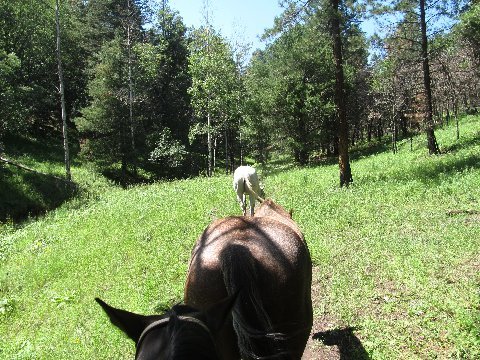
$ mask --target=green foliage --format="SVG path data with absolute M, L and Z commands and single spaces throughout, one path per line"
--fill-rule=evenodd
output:
M 150 84 L 155 81 L 159 73 L 162 73 L 164 64 L 166 60 L 165 50 L 166 44 L 161 41 L 155 45 L 148 43 L 140 43 L 134 45 L 134 50 L 138 58 L 138 69 L 139 75 L 137 79 L 142 86 L 148 87 L 149 86 L 144 84 Z
M 185 28 L 177 14 L 166 8 L 159 13 L 157 20 L 148 31 L 142 32 L 145 41 L 139 42 L 139 30 L 140 18 L 136 16 L 130 17 L 126 8 L 121 8 L 116 5 L 114 15 L 108 11 L 113 5 L 108 2 L 96 2 L 90 9 L 92 18 L 101 19 L 120 28 L 101 35 L 110 40 L 104 42 L 102 46 L 94 46 L 97 51 L 90 72 L 91 76 L 88 86 L 91 103 L 81 110 L 82 115 L 75 120 L 78 129 L 85 140 L 82 144 L 82 152 L 87 158 L 102 165 L 106 173 L 126 184 L 128 175 L 144 179 L 142 171 L 152 172 L 158 177 L 165 175 L 170 167 L 178 168 L 188 154 L 186 144 L 190 117 L 188 93 L 189 79 L 187 72 L 187 54 Z M 128 35 L 123 31 L 127 23 L 132 26 L 131 49 L 127 46 Z M 139 11 L 139 2 L 135 2 L 132 10 Z M 132 95 L 132 115 L 130 118 L 130 95 Z
M 333 69 L 329 38 L 318 33 L 315 19 L 306 24 L 293 27 L 284 33 L 269 47 L 262 53 L 257 53 L 254 57 L 248 70 L 246 83 L 250 99 L 249 104 L 247 126 L 251 128 L 250 133 L 259 135 L 248 139 L 252 144 L 254 148 L 266 142 L 261 140 L 265 131 L 269 134 L 271 141 L 281 146 L 286 146 L 294 155 L 297 162 L 305 164 L 308 160 L 309 155 L 318 147 L 320 142 L 328 143 L 332 137 L 333 125 Z M 263 152 L 258 148 L 259 153 Z
M 190 128 L 189 135 L 190 144 L 195 144 L 196 139 L 202 148 L 207 144 L 207 174 L 211 175 L 216 165 L 216 158 L 213 154 L 219 139 L 223 140 L 224 153 L 226 168 L 233 166 L 235 155 L 234 143 L 237 141 L 238 127 L 244 107 L 243 85 L 237 65 L 234 60 L 232 48 L 223 37 L 216 33 L 212 26 L 208 25 L 192 31 L 189 47 L 190 52 L 188 69 L 191 79 L 191 85 L 188 90 L 191 100 L 191 107 L 193 114 L 193 123 Z
M 137 44 L 135 50 L 138 60 L 135 75 L 136 90 L 135 94 L 138 103 L 135 109 L 135 115 L 141 124 L 137 129 L 140 135 L 137 139 L 142 152 L 149 156 L 156 147 L 155 142 L 157 138 L 167 131 L 179 145 L 186 148 L 191 115 L 189 96 L 186 91 L 190 85 L 190 78 L 188 74 L 188 54 L 186 29 L 179 15 L 167 7 L 159 11 L 155 26 L 147 33 L 148 42 Z M 142 136 L 146 139 L 143 145 Z M 189 148 L 188 153 L 193 149 Z
M 259 160 L 269 157 L 266 150 L 275 147 L 288 150 L 299 164 L 306 164 L 319 153 L 328 153 L 335 152 L 337 148 L 337 129 L 334 100 L 335 72 L 330 31 L 330 4 L 325 1 L 312 1 L 305 5 L 295 1 L 284 1 L 289 5 L 276 23 L 275 28 L 267 32 L 267 36 L 276 36 L 265 50 L 254 55 L 247 73 L 246 80 L 249 99 L 245 130 L 249 147 Z M 344 2 L 341 8 L 341 20 L 345 83 L 345 99 L 352 137 L 361 132 L 367 117 L 368 104 L 367 45 L 366 38 L 354 21 L 360 15 L 350 2 Z
M 271 41 L 265 50 L 254 55 L 246 71 L 235 63 L 232 49 L 224 38 L 211 27 L 188 32 L 180 16 L 164 2 L 154 19 L 147 0 L 72 0 L 60 2 L 60 21 L 67 115 L 71 143 L 75 146 L 82 145 L 86 158 L 103 165 L 105 169 L 121 169 L 125 173 L 139 174 L 146 172 L 158 178 L 168 163 L 152 162 L 150 155 L 158 149 L 157 140 L 169 131 L 178 153 L 185 149 L 185 168 L 176 170 L 184 176 L 195 174 L 204 164 L 205 133 L 211 133 L 217 159 L 225 155 L 225 162 L 233 167 L 240 153 L 264 163 L 274 150 L 286 151 L 300 163 L 307 163 L 319 154 L 336 152 L 336 130 L 334 121 L 333 88 L 334 77 L 329 32 L 329 2 L 323 0 L 307 2 L 285 1 L 285 11 L 275 22 L 275 28 L 267 32 Z M 0 137 L 27 132 L 36 137 L 58 135 L 61 129 L 55 42 L 54 4 L 52 0 L 28 2 L 13 0 L 0 3 Z M 349 128 L 352 143 L 370 137 L 374 127 L 380 137 L 390 131 L 396 108 L 403 121 L 419 112 L 421 99 L 416 96 L 420 67 L 411 64 L 415 61 L 409 50 L 417 49 L 418 29 L 415 11 L 408 11 L 406 16 L 388 18 L 389 22 L 399 20 L 404 29 L 396 28 L 395 36 L 400 42 L 386 41 L 389 53 L 397 55 L 389 74 L 398 74 L 398 83 L 405 86 L 394 88 L 384 81 L 381 94 L 370 89 L 370 74 L 378 68 L 369 69 L 366 64 L 367 46 L 365 37 L 359 29 L 358 20 L 370 3 L 350 1 L 341 1 L 341 21 Z M 436 65 L 459 69 L 451 76 L 456 89 L 442 89 L 443 98 L 434 99 L 438 109 L 448 108 L 451 114 L 454 101 L 464 98 L 465 106 L 473 109 L 478 102 L 476 65 L 478 4 L 472 3 L 465 11 L 457 28 L 460 35 L 457 51 L 449 53 Z M 463 9 L 466 2 L 441 1 L 428 8 L 429 14 L 445 19 Z M 133 120 L 127 120 L 129 89 L 128 63 L 131 65 L 133 93 Z M 416 9 L 417 1 L 390 1 L 395 10 Z M 442 86 L 441 71 L 433 69 L 434 92 Z M 433 31 L 446 24 L 440 21 L 431 21 Z M 208 130 L 205 115 L 210 114 L 212 125 Z M 398 102 L 387 101 L 396 90 Z M 377 72 L 375 80 L 386 80 Z M 380 104 L 370 104 L 377 98 L 381 99 Z M 438 46 L 444 43 L 435 35 Z M 387 9 L 383 5 L 374 12 Z M 440 53 L 436 47 L 431 55 Z
M 0 139 L 2 139 L 4 133 L 7 131 L 14 133 L 25 127 L 25 121 L 24 121 L 27 110 L 24 106 L 23 103 L 28 92 L 29 88 L 18 84 L 19 71 L 21 66 L 21 60 L 13 53 L 8 54 L 0 48 L 0 101 L 2 105 L 0 108 Z
M 77 6 L 83 19 L 84 26 L 82 32 L 84 36 L 83 40 L 83 44 L 90 56 L 99 52 L 104 44 L 109 42 L 119 37 L 125 39 L 127 38 L 127 24 L 130 24 L 133 39 L 138 39 L 141 33 L 140 28 L 144 21 L 144 15 L 141 10 L 145 7 L 145 1 L 141 0 L 132 0 L 128 2 L 123 0 L 91 0 L 86 3 L 81 1 Z
M 171 134 L 168 128 L 164 128 L 162 132 L 158 134 L 158 138 L 155 142 L 154 140 L 155 146 L 154 150 L 150 154 L 149 160 L 156 163 L 165 164 L 172 168 L 179 167 L 185 159 L 186 153 L 185 147 L 177 140 L 172 139 Z
M 466 41 L 470 43 L 476 54 L 477 60 L 480 59 L 480 3 L 472 3 L 471 7 L 461 16 L 459 26 L 457 30 Z
M 105 44 L 99 56 L 99 61 L 94 70 L 94 76 L 89 85 L 89 93 L 92 98 L 91 104 L 82 110 L 82 117 L 75 119 L 78 130 L 88 136 L 88 140 L 82 150 L 86 154 L 93 159 L 101 161 L 107 164 L 111 164 L 124 159 L 131 150 L 129 141 L 128 96 L 128 89 L 126 61 L 125 54 L 122 48 L 122 38 L 117 38 Z
M 58 76 L 56 72 L 55 45 L 54 36 L 55 32 L 54 13 L 47 3 L 43 2 L 28 3 L 18 0 L 2 1 L 0 5 L 0 59 L 1 67 L 0 80 L 1 92 L 5 99 L 5 104 L 2 98 L 1 122 L 12 130 L 23 132 L 27 130 L 36 131 L 52 125 L 48 115 L 52 112 L 56 103 L 57 92 L 54 87 L 58 84 Z M 25 126 L 27 115 L 29 119 L 29 127 Z M 19 126 L 14 126 L 15 120 L 19 121 Z M 11 113 L 12 118 L 8 118 Z
M 212 119 L 212 130 L 214 134 L 233 125 L 238 118 L 240 110 L 238 102 L 241 100 L 239 94 L 241 85 L 233 57 L 233 53 L 227 42 L 210 27 L 197 29 L 193 34 L 190 45 L 189 70 L 192 82 L 189 92 L 192 98 L 192 106 L 196 117 L 203 124 L 208 114 Z

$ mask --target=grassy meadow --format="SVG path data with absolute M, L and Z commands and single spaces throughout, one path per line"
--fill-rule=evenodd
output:
M 288 209 L 293 209 L 293 216 L 304 232 L 314 263 L 314 333 L 352 327 L 359 345 L 359 358 L 386 359 L 480 359 L 480 117 L 469 116 L 461 119 L 461 139 L 456 141 L 454 127 L 439 129 L 436 133 L 443 155 L 428 156 L 424 135 L 414 138 L 412 151 L 409 140 L 400 141 L 397 155 L 383 149 L 368 155 L 360 151 L 352 153 L 353 185 L 346 189 L 338 188 L 338 168 L 336 164 L 297 168 L 270 165 L 260 170 L 267 195 Z M 230 184 L 231 177 L 222 175 L 138 186 L 122 190 L 79 164 L 74 164 L 72 172 L 84 190 L 44 216 L 17 226 L 8 221 L 0 226 L 0 359 L 131 359 L 134 355 L 134 344 L 113 327 L 93 299 L 98 296 L 115 306 L 141 313 L 154 313 L 181 300 L 190 251 L 196 239 L 212 219 L 241 212 Z M 320 340 L 312 345 L 320 352 L 325 346 Z M 61 162 L 50 165 L 61 175 Z M 16 160 L 25 161 L 29 156 L 17 154 Z

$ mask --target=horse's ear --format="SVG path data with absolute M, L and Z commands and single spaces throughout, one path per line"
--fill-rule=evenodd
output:
M 214 333 L 218 332 L 223 326 L 230 315 L 238 297 L 239 291 L 237 292 L 215 304 L 203 313 L 206 317 L 207 323 L 211 331 Z
M 155 319 L 151 319 L 151 317 L 137 314 L 133 313 L 123 310 L 114 308 L 109 305 L 100 299 L 98 298 L 94 298 L 97 302 L 103 309 L 109 317 L 112 324 L 116 326 L 124 332 L 128 337 L 137 342 L 143 330 Z

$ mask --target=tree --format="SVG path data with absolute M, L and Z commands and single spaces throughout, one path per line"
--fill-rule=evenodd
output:
M 133 115 L 133 55 L 132 50 L 134 42 L 141 38 L 143 18 L 141 12 L 142 1 L 96 0 L 88 3 L 86 10 L 86 23 L 92 25 L 88 32 L 98 37 L 87 46 L 89 53 L 94 54 L 90 66 L 91 77 L 88 86 L 89 94 L 92 100 L 88 106 L 82 109 L 82 115 L 76 119 L 77 127 L 87 139 L 83 151 L 107 166 L 120 162 L 120 178 L 123 185 L 127 184 L 127 176 L 129 165 L 136 176 L 137 156 L 135 141 L 135 125 Z
M 412 49 L 416 48 L 415 44 L 419 44 L 417 58 L 421 66 L 423 94 L 423 127 L 427 137 L 427 146 L 430 154 L 439 154 L 440 150 L 434 133 L 435 123 L 433 116 L 432 77 L 430 68 L 431 66 L 431 53 L 429 50 L 431 40 L 450 29 L 464 2 L 465 1 L 456 1 L 400 0 L 392 0 L 384 6 L 379 6 L 380 10 L 379 13 L 383 15 L 388 14 L 389 21 L 393 21 L 395 31 L 403 27 L 416 27 L 416 32 L 410 33 L 415 36 L 408 38 L 412 45 Z
M 128 97 L 129 119 L 131 149 L 134 155 L 136 151 L 135 138 L 135 127 L 133 115 L 133 86 L 132 69 L 133 65 L 132 50 L 133 43 L 134 19 L 134 14 L 135 12 L 133 2 L 132 0 L 127 0 L 127 7 L 126 24 L 127 40 L 126 44 L 127 48 L 127 55 L 128 77 Z M 136 175 L 137 170 L 134 156 L 133 158 L 134 172 Z
M 339 5 L 339 0 L 330 0 L 330 19 L 333 53 L 335 61 L 335 102 L 337 114 L 337 119 L 338 123 L 337 127 L 339 150 L 340 187 L 347 186 L 353 181 L 349 158 L 348 147 L 349 142 L 348 137 L 348 126 L 346 114 L 345 98 L 346 96 L 345 92 L 343 62 L 342 43 L 340 21 L 341 15 Z
M 470 44 L 471 47 L 474 51 L 477 61 L 480 61 L 480 2 L 477 0 L 472 0 L 471 5 L 461 16 L 459 25 L 457 30 L 461 38 Z
M 6 2 L 0 2 L 0 54 L 6 53 L 2 60 L 8 61 L 10 70 L 15 58 L 15 70 L 8 76 L 10 87 L 15 92 L 6 99 L 5 105 L 12 106 L 9 110 L 2 104 L 9 117 L 8 126 L 10 134 L 28 134 L 28 136 L 61 138 L 62 130 L 74 127 L 68 120 L 86 101 L 85 90 L 86 80 L 84 75 L 86 55 L 82 52 L 78 17 L 81 7 L 82 0 L 72 0 L 61 3 L 62 10 L 58 17 L 61 34 L 62 56 L 62 70 L 65 83 L 69 85 L 64 92 L 64 111 L 66 122 L 61 121 L 62 113 L 58 93 L 59 88 L 58 65 L 55 48 L 56 40 L 56 1 L 39 1 L 29 2 L 13 0 Z M 5 95 L 11 93 L 6 89 Z
M 155 108 L 156 116 L 161 120 L 161 124 L 170 128 L 173 136 L 181 141 L 182 143 L 187 144 L 191 117 L 190 98 L 188 94 L 188 90 L 191 85 L 191 80 L 188 70 L 188 61 L 189 53 L 188 46 L 187 29 L 180 16 L 164 3 L 158 14 L 157 26 L 155 29 L 155 35 L 151 39 L 154 44 L 163 44 L 164 48 L 162 52 L 164 55 L 162 61 L 158 64 L 159 68 L 153 91 L 149 96 L 156 101 L 152 104 Z
M 25 127 L 25 118 L 27 113 L 27 109 L 23 105 L 26 96 L 30 89 L 23 86 L 19 80 L 19 76 L 21 65 L 20 59 L 13 53 L 7 54 L 4 49 L 0 49 L 0 97 L 2 105 L 0 108 L 0 141 L 7 132 L 15 133 L 21 130 Z
M 66 113 L 65 98 L 65 94 L 63 72 L 61 53 L 61 40 L 60 25 L 59 6 L 59 2 L 60 1 L 56 0 L 55 14 L 56 24 L 56 40 L 57 45 L 56 50 L 58 66 L 59 86 L 60 99 L 61 103 L 62 131 L 63 135 L 64 153 L 64 159 L 66 175 L 67 180 L 71 180 L 70 161 L 69 149 L 68 138 L 68 133 Z
M 228 130 L 236 126 L 239 114 L 237 102 L 240 97 L 237 95 L 241 88 L 237 73 L 232 51 L 227 42 L 208 25 L 193 31 L 190 47 L 189 72 L 193 82 L 189 90 L 192 101 L 192 107 L 197 121 L 190 130 L 190 135 L 192 140 L 201 135 L 207 135 L 207 174 L 211 176 L 215 167 L 216 151 L 215 143 L 222 133 L 226 134 Z
M 240 131 L 245 135 L 242 143 L 244 150 L 250 154 L 257 162 L 264 163 L 269 159 L 269 155 L 273 139 L 277 139 L 277 133 L 278 127 L 274 128 L 271 120 L 276 101 L 276 82 L 270 71 L 271 67 L 270 62 L 274 60 L 274 56 L 269 50 L 261 51 L 257 50 L 253 55 L 245 75 L 246 99 L 246 111 L 245 118 Z
M 89 94 L 92 99 L 91 104 L 82 110 L 82 117 L 76 118 L 76 123 L 79 130 L 87 140 L 84 142 L 83 152 L 93 160 L 98 160 L 106 166 L 116 164 L 119 160 L 121 164 L 121 183 L 126 186 L 127 166 L 132 163 L 132 154 L 130 134 L 128 100 L 128 70 L 125 50 L 123 46 L 123 39 L 118 37 L 110 41 L 103 46 L 98 56 L 99 60 L 93 71 L 95 76 L 89 83 Z
M 126 45 L 128 36 L 129 26 L 133 37 L 141 37 L 141 27 L 145 19 L 142 13 L 142 9 L 146 8 L 146 0 L 89 0 L 81 13 L 83 18 L 84 24 L 83 30 L 84 36 L 83 40 L 86 51 L 90 54 L 94 54 L 98 53 L 103 45 L 107 42 L 111 41 L 116 37 L 120 35 L 124 40 Z M 94 63 L 96 59 L 91 59 Z M 86 2 L 80 1 L 84 4 Z
M 418 60 L 418 54 L 420 50 L 419 32 L 415 22 L 406 19 L 404 23 L 396 29 L 395 33 L 383 40 L 383 48 L 385 55 L 380 59 L 376 59 L 372 67 L 372 80 L 371 93 L 372 97 L 371 110 L 371 119 L 375 122 L 374 126 L 376 134 L 379 140 L 386 134 L 391 133 L 392 143 L 392 150 L 396 153 L 396 142 L 400 129 L 403 136 L 411 136 L 413 131 L 420 127 L 423 121 L 416 113 L 424 114 L 422 110 L 418 111 L 423 105 L 422 67 Z M 418 41 L 411 40 L 418 39 Z
M 22 105 L 26 110 L 27 119 L 21 122 L 24 126 L 21 131 L 39 134 L 46 132 L 51 133 L 58 128 L 53 115 L 57 105 L 56 96 L 56 63 L 54 47 L 55 37 L 54 8 L 44 2 L 35 2 L 31 3 L 18 0 L 0 2 L 0 48 L 9 58 L 8 62 L 12 64 L 13 57 L 18 60 L 15 72 L 15 87 L 21 89 L 20 94 L 14 96 L 22 101 Z
M 303 2 L 301 1 L 292 0 L 283 2 L 288 6 L 280 18 L 276 19 L 276 26 L 268 33 L 274 35 L 289 28 L 293 24 L 303 19 L 311 17 L 312 15 L 318 17 L 320 26 L 319 37 L 321 37 L 321 31 L 327 30 L 330 35 L 331 41 L 331 48 L 332 58 L 335 64 L 335 75 L 334 100 L 336 111 L 336 127 L 338 143 L 339 164 L 340 174 L 340 186 L 347 186 L 352 181 L 352 177 L 348 152 L 349 136 L 349 128 L 346 113 L 346 100 L 347 94 L 345 86 L 345 81 L 343 53 L 343 47 L 347 40 L 341 35 L 348 34 L 348 29 L 355 15 L 355 11 L 351 11 L 344 3 L 338 0 L 322 1 L 316 1 L 312 0 Z
M 183 166 L 185 172 L 192 173 L 196 170 L 194 161 L 191 156 L 193 149 L 188 148 L 188 136 L 191 120 L 190 98 L 188 92 L 191 82 L 188 72 L 188 50 L 186 32 L 186 28 L 178 14 L 170 9 L 165 2 L 158 12 L 156 23 L 147 31 L 145 42 L 136 44 L 134 50 L 137 59 L 136 76 L 137 119 L 142 125 L 138 130 L 138 150 L 144 153 L 148 167 L 158 174 L 169 172 L 174 168 L 178 171 Z
M 311 17 L 304 22 L 294 25 L 283 31 L 264 51 L 255 53 L 246 74 L 246 80 L 249 102 L 247 118 L 250 134 L 247 140 L 251 141 L 250 148 L 254 149 L 259 159 L 265 161 L 268 156 L 266 149 L 288 149 L 297 163 L 306 165 L 316 150 L 334 142 L 335 127 L 332 121 L 334 116 L 333 91 L 334 78 L 329 37 L 317 35 L 319 25 L 317 17 Z
M 419 5 L 421 33 L 421 47 L 422 51 L 421 53 L 423 72 L 423 79 L 425 98 L 425 108 L 424 123 L 427 136 L 428 148 L 430 154 L 439 154 L 440 150 L 435 136 L 434 129 L 433 113 L 432 94 L 431 85 L 430 68 L 428 48 L 427 26 L 425 4 L 425 0 L 419 0 Z
M 455 50 L 450 58 L 455 75 L 456 89 L 459 99 L 463 99 L 458 103 L 468 112 L 472 112 L 477 111 L 480 106 L 480 98 L 478 85 L 480 82 L 480 1 L 472 1 L 471 7 L 466 10 L 460 17 L 460 21 L 454 30 L 453 36 L 453 41 L 455 45 Z

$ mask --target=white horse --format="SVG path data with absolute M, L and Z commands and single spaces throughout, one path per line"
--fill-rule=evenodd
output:
M 234 173 L 233 186 L 236 192 L 238 201 L 241 205 L 243 211 L 243 215 L 246 216 L 246 194 L 250 195 L 249 196 L 250 202 L 250 215 L 253 216 L 254 214 L 254 209 L 256 200 L 263 203 L 264 199 L 260 195 L 264 196 L 263 194 L 263 190 L 260 186 L 258 177 L 256 171 L 253 167 L 249 166 L 241 166 L 236 169 Z

